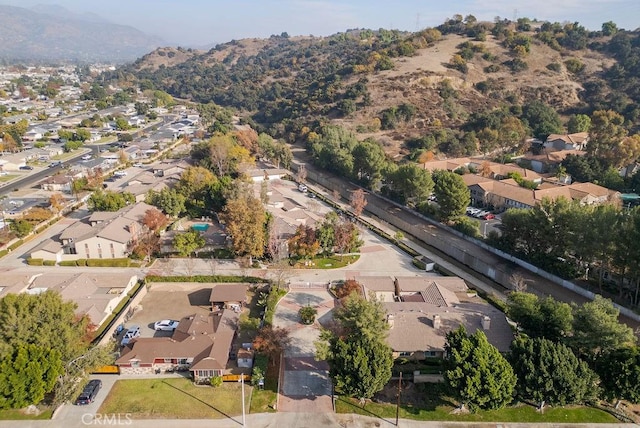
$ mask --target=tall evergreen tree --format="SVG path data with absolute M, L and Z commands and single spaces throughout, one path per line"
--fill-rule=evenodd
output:
M 480 409 L 496 409 L 504 407 L 511 402 L 516 382 L 516 377 L 512 368 L 508 362 L 497 349 L 489 343 L 484 333 L 480 329 L 472 335 L 467 334 L 464 326 L 460 326 L 457 330 L 449 332 L 446 337 L 444 368 L 444 379 L 453 396 L 473 411 Z

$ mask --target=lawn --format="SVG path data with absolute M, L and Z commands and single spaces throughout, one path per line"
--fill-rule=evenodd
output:
M 170 378 L 160 379 L 118 380 L 114 385 L 98 412 L 99 414 L 130 413 L 135 418 L 161 419 L 165 418 L 188 419 L 229 418 L 239 419 L 242 411 L 241 392 L 241 385 L 236 382 L 226 382 L 222 386 L 215 388 L 207 386 L 195 386 L 189 379 Z M 245 384 L 245 393 L 247 404 L 252 387 Z
M 538 412 L 534 407 L 526 405 L 514 406 L 499 410 L 481 411 L 474 413 L 458 415 L 451 413 L 454 408 L 447 405 L 442 405 L 430 408 L 407 405 L 401 405 L 399 417 L 403 419 L 438 421 L 455 421 L 466 422 L 470 421 L 499 422 L 563 423 L 615 423 L 620 422 L 611 415 L 598 409 L 577 406 L 553 408 L 548 408 L 542 413 Z M 381 404 L 369 402 L 362 408 L 356 399 L 339 398 L 336 403 L 336 409 L 338 413 L 353 413 L 385 419 L 389 421 L 395 421 L 396 407 L 392 404 Z
M 360 255 L 351 255 L 340 257 L 341 256 L 322 257 L 318 257 L 311 260 L 302 260 L 297 262 L 294 267 L 296 269 L 332 269 L 341 268 L 355 262 L 359 259 Z
M 270 363 L 267 367 L 267 372 L 265 378 L 264 390 L 260 390 L 254 387 L 249 413 L 270 413 L 276 411 L 275 406 L 277 399 L 278 376 L 279 370 L 279 364 L 271 365 Z
M 8 174 L 10 175 L 0 175 L 0 182 L 6 182 L 10 181 L 14 179 L 19 176 L 12 174 Z
M 37 415 L 31 414 L 26 414 L 23 409 L 10 409 L 0 410 L 0 420 L 46 420 L 51 419 L 52 414 L 52 410 L 47 408 L 48 409 L 40 409 L 41 413 Z

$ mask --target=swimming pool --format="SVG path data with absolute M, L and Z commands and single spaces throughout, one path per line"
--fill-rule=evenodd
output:
M 206 232 L 210 226 L 209 224 L 194 224 L 191 226 L 193 230 L 204 232 Z

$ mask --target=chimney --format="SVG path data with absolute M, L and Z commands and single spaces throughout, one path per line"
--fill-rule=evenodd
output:
M 490 324 L 491 320 L 489 316 L 484 316 L 481 321 L 482 327 L 485 330 L 490 330 Z
M 433 315 L 433 328 L 437 330 L 438 329 L 440 329 L 441 325 L 441 319 L 439 315 Z
M 394 327 L 394 315 L 390 314 L 388 314 L 387 317 L 387 322 L 391 329 L 392 328 Z

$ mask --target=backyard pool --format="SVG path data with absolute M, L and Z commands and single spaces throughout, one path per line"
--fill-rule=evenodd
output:
M 202 232 L 206 232 L 210 226 L 209 224 L 204 223 L 202 224 L 194 224 L 191 226 L 193 230 L 199 231 Z

